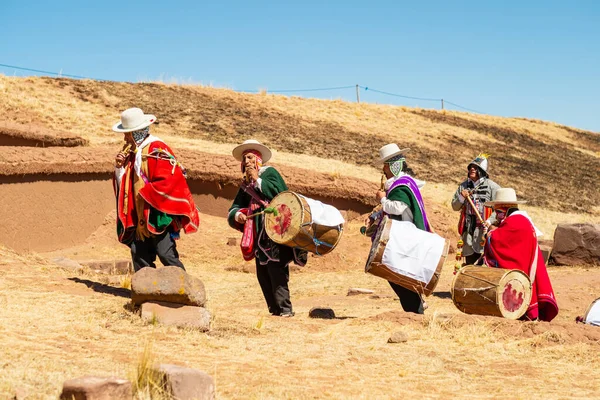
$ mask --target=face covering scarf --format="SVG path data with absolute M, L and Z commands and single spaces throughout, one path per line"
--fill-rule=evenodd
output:
M 402 172 L 403 166 L 405 159 L 402 155 L 399 155 L 392 158 L 385 162 L 390 165 L 390 170 L 395 177 L 398 177 L 401 172 Z

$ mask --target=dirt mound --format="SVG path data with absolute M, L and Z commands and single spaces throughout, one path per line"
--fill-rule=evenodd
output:
M 0 121 L 0 146 L 19 146 L 42 147 L 49 147 L 54 146 L 67 147 L 86 146 L 90 143 L 88 140 L 74 135 L 70 133 L 66 132 L 52 130 L 42 126 L 34 124 L 21 124 L 5 121 Z

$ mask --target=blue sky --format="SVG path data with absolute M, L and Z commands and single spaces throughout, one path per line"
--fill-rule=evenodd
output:
M 53 1 L 0 0 L 0 63 L 96 78 L 122 81 L 159 80 L 210 84 L 239 90 L 278 89 L 300 89 L 360 85 L 388 92 L 423 98 L 445 99 L 468 108 L 495 115 L 545 119 L 600 132 L 600 2 L 592 1 L 409 1 L 221 1 L 96 1 Z M 438 108 L 440 103 L 386 96 L 362 89 L 361 101 Z M 355 100 L 355 90 L 296 93 L 305 96 Z M 36 74 L 0 66 L 0 73 L 20 76 Z

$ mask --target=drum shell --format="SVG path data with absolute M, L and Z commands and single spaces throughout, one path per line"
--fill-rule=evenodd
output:
M 439 280 L 444 263 L 447 257 L 449 246 L 449 242 L 445 240 L 444 248 L 436 269 L 430 281 L 427 285 L 415 279 L 397 273 L 381 262 L 389 237 L 392 221 L 389 217 L 384 217 L 380 224 L 373 242 L 370 254 L 365 267 L 365 272 L 387 280 L 417 293 L 428 296 L 434 291 Z
M 293 214 L 293 223 L 288 232 L 284 235 L 278 235 L 273 228 L 276 223 L 277 217 L 273 214 L 265 214 L 265 230 L 270 239 L 276 243 L 295 248 L 299 248 L 318 255 L 324 255 L 332 251 L 338 244 L 343 232 L 343 224 L 333 227 L 320 225 L 312 222 L 312 214 L 309 205 L 304 197 L 290 191 L 279 193 L 268 206 L 278 208 L 282 203 L 288 206 Z M 317 244 L 313 239 L 314 237 L 318 242 Z
M 526 313 L 531 301 L 531 284 L 527 275 L 519 270 L 510 270 L 498 268 L 492 268 L 481 266 L 466 266 L 461 268 L 454 278 L 451 289 L 453 303 L 463 313 L 502 317 L 509 319 L 519 319 Z M 516 294 L 509 294 L 515 289 Z M 514 305 L 518 301 L 519 307 Z

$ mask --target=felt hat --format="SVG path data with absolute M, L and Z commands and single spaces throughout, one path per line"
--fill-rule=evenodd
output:
M 261 153 L 262 162 L 265 163 L 272 157 L 272 153 L 270 149 L 266 146 L 262 144 L 258 141 L 253 139 L 250 139 L 245 141 L 241 144 L 235 147 L 232 152 L 233 157 L 238 161 L 242 161 L 243 154 L 248 150 L 255 150 Z
M 156 121 L 156 116 L 149 114 L 144 114 L 140 108 L 130 108 L 122 112 L 121 117 L 121 121 L 114 125 L 112 129 L 113 131 L 122 133 L 136 131 L 145 128 L 150 125 Z
M 501 188 L 496 191 L 496 195 L 495 199 L 491 201 L 488 201 L 483 205 L 492 207 L 498 205 L 511 205 L 524 204 L 528 202 L 524 201 L 518 201 L 517 199 L 515 190 L 512 188 Z

